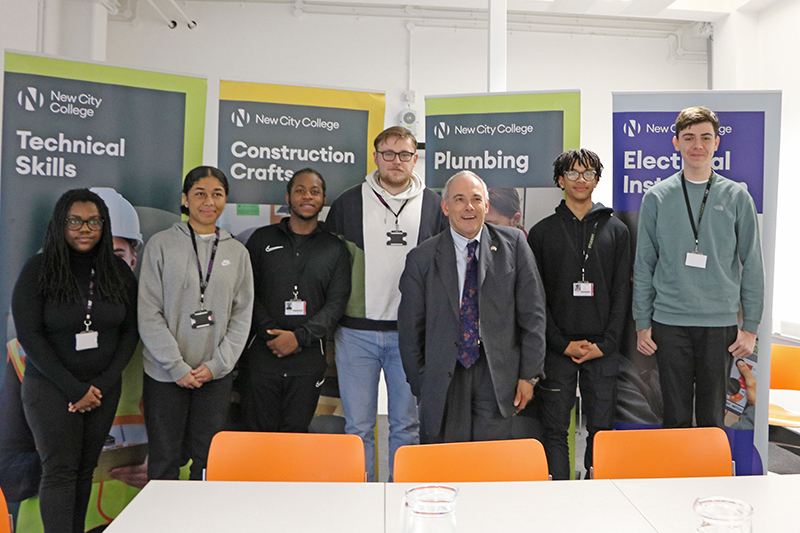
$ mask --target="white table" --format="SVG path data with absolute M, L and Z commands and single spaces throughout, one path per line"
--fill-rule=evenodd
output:
M 800 475 L 769 475 L 765 476 L 750 476 L 706 478 L 615 480 L 614 484 L 659 533 L 681 533 L 692 532 L 696 526 L 692 505 L 697 497 L 722 496 L 743 500 L 754 507 L 753 528 L 755 533 L 788 532 L 800 531 Z
M 517 531 L 617 533 L 652 533 L 656 531 L 635 507 L 610 480 L 586 480 L 504 483 L 464 483 L 450 484 L 459 488 L 456 506 L 456 518 L 458 533 L 511 532 Z M 418 484 L 395 484 L 386 484 L 386 533 L 400 533 L 400 515 L 405 490 Z
M 107 529 L 107 533 L 205 533 L 234 532 L 238 533 L 291 532 L 356 532 L 373 533 L 382 531 L 384 526 L 384 485 L 376 483 L 281 483 L 186 481 L 151 481 Z
M 792 390 L 770 389 L 769 393 L 769 424 L 785 427 L 790 430 L 800 434 L 800 391 Z
M 800 475 L 714 478 L 560 481 L 506 483 L 457 483 L 459 494 L 456 506 L 458 533 L 497 531 L 541 531 L 611 533 L 683 533 L 695 531 L 693 503 L 697 497 L 726 496 L 744 500 L 754 506 L 754 532 L 761 533 L 800 531 Z M 241 533 L 273 531 L 284 533 L 317 531 L 340 532 L 399 533 L 404 490 L 421 484 L 365 483 L 276 483 L 151 481 L 110 526 L 107 533 L 216 533 L 227 531 Z

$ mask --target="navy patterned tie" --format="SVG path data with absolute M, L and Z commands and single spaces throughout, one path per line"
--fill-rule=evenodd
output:
M 467 264 L 460 310 L 460 323 L 461 341 L 459 345 L 458 361 L 467 369 L 476 362 L 479 356 L 479 330 L 478 285 L 478 262 L 475 253 L 478 242 L 474 241 L 467 244 Z

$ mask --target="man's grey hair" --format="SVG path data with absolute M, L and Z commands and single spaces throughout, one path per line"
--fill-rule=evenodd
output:
M 489 197 L 488 188 L 484 181 L 478 175 L 473 172 L 468 170 L 464 170 L 457 173 L 450 177 L 445 184 L 442 191 L 442 196 L 446 203 L 449 203 L 449 190 L 452 182 L 457 178 L 463 175 L 469 176 L 474 178 L 478 180 L 482 186 L 485 200 L 488 201 Z

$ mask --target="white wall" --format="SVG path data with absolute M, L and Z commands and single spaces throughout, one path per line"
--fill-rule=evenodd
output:
M 209 76 L 209 102 L 206 132 L 205 162 L 212 164 L 216 161 L 218 80 L 226 79 L 386 91 L 388 126 L 406 106 L 402 93 L 408 88 L 409 39 L 412 51 L 411 88 L 416 91 L 416 103 L 411 106 L 424 115 L 424 95 L 479 93 L 487 91 L 487 39 L 485 30 L 417 27 L 409 32 L 405 19 L 306 14 L 296 19 L 290 6 L 248 3 L 185 2 L 184 9 L 199 24 L 193 31 L 182 25 L 171 31 L 151 8 L 141 1 L 138 26 L 120 22 L 109 22 L 107 61 L 112 64 Z M 706 89 L 707 65 L 671 62 L 665 39 L 631 38 L 520 32 L 511 32 L 508 41 L 508 91 L 527 91 L 577 89 L 582 91 L 582 144 L 598 152 L 606 162 L 608 177 L 611 173 L 611 91 L 623 90 Z M 601 180 L 597 194 L 600 201 L 611 205 L 611 179 Z
M 800 248 L 797 237 L 798 226 L 797 219 L 793 214 L 797 200 L 800 196 L 800 180 L 795 156 L 800 145 L 800 76 L 796 54 L 800 47 L 800 36 L 797 31 L 797 25 L 800 21 L 800 3 L 789 0 L 785 0 L 760 13 L 757 32 L 758 54 L 756 74 L 761 88 L 783 90 L 782 110 L 781 152 L 776 244 L 775 295 L 774 314 L 777 320 L 798 325 L 787 330 L 786 325 L 779 324 L 781 330 L 796 337 L 800 337 L 800 290 L 797 281 L 800 264 Z
M 758 13 L 735 13 L 715 25 L 715 50 L 714 81 L 715 89 L 762 90 L 781 89 L 783 94 L 782 104 L 781 153 L 777 221 L 774 304 L 773 313 L 776 329 L 800 338 L 800 291 L 797 281 L 800 258 L 797 235 L 797 219 L 793 215 L 794 204 L 800 196 L 800 186 L 796 161 L 793 156 L 800 144 L 800 73 L 795 53 L 800 49 L 800 35 L 796 30 L 800 17 L 800 3 L 792 0 L 776 1 Z
M 37 2 L 32 0 L 0 0 L 0 51 L 9 50 L 32 52 L 36 51 L 37 25 Z M 4 71 L 4 54 L 0 54 L 0 71 Z M 0 92 L 2 92 L 4 79 L 0 76 Z M 3 102 L 0 98 L 0 117 L 2 117 Z M 2 134 L 0 130 L 0 150 L 2 146 Z

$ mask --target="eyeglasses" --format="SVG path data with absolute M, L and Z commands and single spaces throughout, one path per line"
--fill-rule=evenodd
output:
M 66 220 L 66 224 L 68 229 L 74 231 L 79 231 L 85 223 L 91 231 L 100 231 L 103 226 L 103 218 L 92 218 L 85 220 L 79 217 L 68 217 Z
M 394 161 L 396 156 L 398 156 L 401 162 L 408 162 L 412 159 L 415 154 L 414 152 L 402 151 L 404 152 L 382 151 L 376 151 L 382 156 L 383 160 L 389 162 Z
M 588 182 L 593 181 L 596 177 L 598 173 L 594 170 L 587 170 L 583 172 L 579 172 L 574 170 L 570 170 L 565 173 L 566 178 L 570 181 L 577 181 L 579 177 L 583 177 L 584 180 Z

